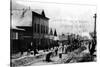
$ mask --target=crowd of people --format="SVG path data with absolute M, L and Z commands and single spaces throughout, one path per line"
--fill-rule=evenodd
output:
M 92 55 L 94 51 L 94 47 L 92 46 L 92 49 L 91 46 L 92 45 L 94 45 L 95 47 L 95 42 L 93 41 L 88 40 L 86 41 L 73 38 L 70 39 L 69 37 L 69 40 L 64 41 L 66 42 L 62 41 L 58 41 L 53 44 L 54 45 L 50 44 L 53 45 L 47 49 L 43 49 L 44 54 L 45 52 L 49 52 L 48 53 L 45 58 L 46 58 L 46 61 L 49 62 L 51 61 L 51 57 L 58 56 L 59 56 L 59 59 L 62 59 L 62 54 L 67 54 L 69 52 L 73 52 L 71 51 L 77 50 L 77 49 L 82 47 L 83 50 L 83 48 L 82 46 L 84 46 L 88 45 L 89 46 L 85 48 L 84 49 L 90 49 L 87 51 L 89 51 L 91 55 Z M 30 54 L 35 56 L 40 53 L 38 52 L 40 51 L 42 51 L 36 48 L 37 49 L 30 48 L 32 49 L 28 49 L 27 54 L 30 55 Z M 56 45 L 55 46 L 55 44 L 56 44 Z
M 52 56 L 57 56 L 58 54 L 60 60 L 62 58 L 62 54 L 68 54 L 66 53 L 71 52 L 75 50 L 80 49 L 80 51 L 88 50 L 88 54 L 89 52 L 91 56 L 93 52 L 92 48 L 93 50 L 94 46 L 93 48 L 94 43 L 91 42 L 91 40 L 86 40 L 88 41 L 84 41 L 77 43 L 79 42 L 76 43 L 72 42 L 72 44 L 66 44 L 68 43 L 65 44 L 62 42 L 59 43 L 59 46 L 57 46 L 52 49 L 51 48 L 52 52 L 49 53 L 51 54 L 48 54 L 49 57 L 45 57 L 47 58 L 47 61 L 52 61 L 50 60 L 50 56 L 51 56 L 54 55 Z M 91 49 L 90 47 L 91 44 Z M 92 52 L 92 53 L 91 54 L 91 52 Z M 48 60 L 48 58 L 49 58 L 49 59 Z

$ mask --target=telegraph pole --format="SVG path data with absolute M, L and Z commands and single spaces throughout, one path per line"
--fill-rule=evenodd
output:
M 94 17 L 94 37 L 96 40 L 96 22 L 97 14 L 94 14 L 93 19 Z
M 97 42 L 97 41 L 96 37 L 97 39 L 96 34 L 96 21 L 97 15 L 95 13 L 93 17 L 94 19 L 94 32 L 93 32 L 91 44 L 89 46 L 90 55 L 93 55 L 94 54 Z M 90 47 L 91 45 L 91 49 Z

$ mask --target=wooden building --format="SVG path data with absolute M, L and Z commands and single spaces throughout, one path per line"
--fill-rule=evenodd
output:
M 13 10 L 12 13 L 12 20 L 14 24 L 14 21 L 17 23 L 16 28 L 23 30 L 21 29 L 25 30 L 20 32 L 19 31 L 15 30 L 17 31 L 11 31 L 11 34 L 12 34 L 11 41 L 11 45 L 13 41 L 14 42 L 13 40 L 15 39 L 13 39 L 14 35 L 15 34 L 13 34 L 12 33 L 18 32 L 16 34 L 17 36 L 18 34 L 18 37 L 17 42 L 19 39 L 22 43 L 19 44 L 22 45 L 22 48 L 25 47 L 24 45 L 26 44 L 30 46 L 27 46 L 26 47 L 25 50 L 26 48 L 31 50 L 36 49 L 40 49 L 38 50 L 43 49 L 45 49 L 49 47 L 48 44 L 49 46 L 49 38 L 46 36 L 50 36 L 48 35 L 49 25 L 49 18 L 46 17 L 44 11 L 45 10 L 39 10 L 41 11 L 37 10 L 25 9 L 23 10 Z M 17 22 L 13 19 L 15 19 L 19 22 Z M 14 44 L 13 42 L 13 46 L 16 46 Z M 13 48 L 12 46 L 11 48 Z M 24 42 L 26 43 L 23 43 Z

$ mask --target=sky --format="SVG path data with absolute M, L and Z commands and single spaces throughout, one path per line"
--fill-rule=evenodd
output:
M 13 9 L 16 8 L 20 9 L 30 7 L 32 9 L 43 9 L 45 13 L 46 17 L 50 18 L 49 23 L 49 27 L 53 29 L 54 30 L 56 29 L 58 34 L 67 33 L 77 33 L 79 34 L 91 32 L 94 30 L 94 19 L 93 17 L 96 12 L 96 6 L 91 5 L 90 7 L 90 5 L 86 5 L 72 4 L 61 4 L 51 3 L 41 2 L 37 2 L 30 0 L 12 0 L 12 7 Z

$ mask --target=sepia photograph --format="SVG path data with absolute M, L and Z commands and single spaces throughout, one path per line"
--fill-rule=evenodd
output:
M 28 0 L 10 0 L 10 66 L 13 67 L 23 67 L 41 65 L 61 64 L 78 63 L 92 62 L 96 62 L 97 60 L 97 33 L 96 28 L 97 10 L 97 6 L 93 5 L 80 4 L 62 3 L 44 2 Z

